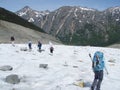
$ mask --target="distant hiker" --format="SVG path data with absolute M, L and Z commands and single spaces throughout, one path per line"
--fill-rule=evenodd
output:
M 42 44 L 39 40 L 38 42 L 38 47 L 40 53 L 41 51 Z
M 52 43 L 53 42 L 49 41 L 50 49 L 49 47 L 50 51 L 50 55 L 53 55 L 54 48 Z
M 14 36 L 10 36 L 12 37 L 10 38 L 12 46 L 16 46 L 14 44 L 15 39 Z
M 50 48 L 50 53 L 53 53 L 54 49 L 52 45 Z
M 32 42 L 30 40 L 28 43 L 29 50 L 33 49 L 32 48 Z
M 94 73 L 94 79 L 92 84 L 91 89 L 92 90 L 100 90 L 102 79 L 103 81 L 103 71 L 104 67 L 106 71 L 108 70 L 105 68 L 104 56 L 103 52 L 99 51 L 96 51 L 93 58 L 92 62 L 92 66 Z M 90 53 L 89 56 L 91 57 Z M 107 73 L 108 73 L 109 72 L 107 72 Z M 97 89 L 95 89 L 95 88 L 96 88 Z

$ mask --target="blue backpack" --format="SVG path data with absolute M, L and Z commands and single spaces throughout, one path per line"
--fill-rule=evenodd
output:
M 102 52 L 98 51 L 96 51 L 93 58 L 92 67 L 94 71 L 98 71 L 103 70 L 105 66 L 104 61 L 104 54 Z

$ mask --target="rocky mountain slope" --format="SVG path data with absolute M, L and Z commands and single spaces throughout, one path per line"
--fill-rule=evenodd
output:
M 49 43 L 49 41 L 50 41 L 57 44 L 61 42 L 54 37 L 44 33 L 28 28 L 24 27 L 23 26 L 12 23 L 6 21 L 0 20 L 0 43 L 10 43 L 10 38 L 11 36 L 15 36 L 15 43 L 28 43 L 28 40 L 30 40 L 34 43 L 37 43 L 38 39 L 39 40 L 43 43 Z
M 112 44 L 120 41 L 120 34 L 119 36 L 120 30 L 120 7 L 115 7 L 109 8 L 103 11 L 97 11 L 99 10 L 84 7 L 72 6 L 63 6 L 56 10 L 48 13 L 41 14 L 37 14 L 37 15 L 33 13 L 34 10 L 29 9 L 29 7 L 26 8 L 28 9 L 24 11 L 24 10 L 26 7 L 17 12 L 17 16 L 18 15 L 29 21 L 31 21 L 36 25 L 42 28 L 47 33 L 57 37 L 63 42 L 67 44 L 82 45 L 89 45 L 100 46 L 104 46 Z M 23 13 L 25 14 L 20 14 Z
M 10 42 L 10 38 L 11 36 L 15 36 L 16 42 L 17 43 L 24 43 L 29 41 L 27 40 L 32 40 L 32 42 L 37 43 L 38 40 L 41 40 L 43 44 L 44 43 L 48 43 L 50 41 L 58 43 L 59 43 L 61 42 L 54 37 L 45 33 L 40 27 L 38 27 L 35 25 L 20 17 L 16 15 L 16 14 L 5 9 L 0 7 L 0 43 L 8 43 Z

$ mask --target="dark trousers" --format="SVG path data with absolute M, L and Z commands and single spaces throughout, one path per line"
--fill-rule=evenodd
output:
M 30 50 L 31 48 L 32 50 L 32 45 L 31 44 L 28 45 Z
M 38 49 L 39 47 L 39 51 L 41 51 L 41 47 L 39 45 Z
M 92 82 L 91 90 L 96 90 L 100 90 L 101 83 L 103 79 L 103 70 L 99 70 L 101 71 L 95 71 L 94 74 L 95 72 L 93 83 Z M 97 89 L 95 89 L 95 88 L 96 88 Z
M 50 53 L 53 53 L 53 49 L 50 49 Z

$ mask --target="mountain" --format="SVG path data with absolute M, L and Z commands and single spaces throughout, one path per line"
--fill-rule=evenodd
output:
M 118 42 L 120 42 L 120 34 L 119 36 L 120 30 L 120 7 L 112 7 L 107 9 L 103 11 L 97 11 L 99 10 L 84 7 L 74 6 L 63 6 L 56 10 L 43 15 L 44 16 L 40 17 L 42 19 L 36 19 L 39 20 L 37 24 L 34 21 L 33 23 L 40 27 L 47 33 L 57 37 L 63 42 L 66 44 L 83 45 L 89 45 L 100 46 L 104 46 L 112 44 Z M 26 17 L 30 16 L 31 17 L 32 17 L 31 14 L 27 14 Z M 23 18 L 29 20 L 22 15 Z M 23 12 L 18 12 L 21 13 L 25 13 Z
M 42 43 L 49 43 L 49 41 L 51 41 L 55 43 L 62 43 L 59 40 L 52 36 L 47 34 L 40 28 L 31 23 L 28 22 L 22 18 L 13 13 L 9 11 L 4 9 L 5 8 L 0 8 L 0 43 L 8 43 L 10 42 L 10 38 L 11 36 L 15 36 L 16 41 L 14 42 L 19 43 L 25 43 L 29 41 L 27 40 L 32 40 L 33 43 L 37 43 L 38 40 L 41 40 Z
M 0 7 L 0 20 L 4 20 L 10 22 L 18 24 L 26 27 L 29 28 L 42 32 L 44 32 L 41 28 L 34 25 L 35 24 L 30 23 L 26 20 L 20 17 L 14 13 L 9 11 L 5 9 Z
M 39 26 L 41 22 L 39 21 L 41 21 L 45 18 L 43 17 L 51 12 L 47 10 L 45 11 L 39 11 L 31 9 L 29 6 L 26 6 L 20 10 L 16 12 L 17 15 L 25 19 L 29 22 L 31 22 L 38 26 Z

